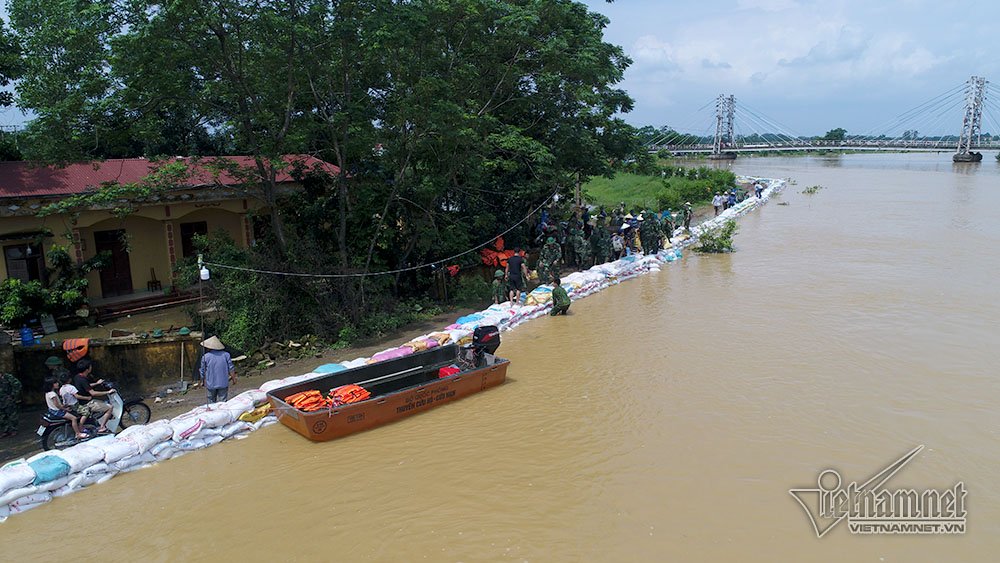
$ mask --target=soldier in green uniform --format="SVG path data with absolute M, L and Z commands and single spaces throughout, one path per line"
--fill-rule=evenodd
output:
M 640 241 L 644 254 L 648 255 L 656 253 L 658 250 L 656 240 L 655 232 L 657 228 L 651 213 L 640 214 L 639 233 Z
M 686 231 L 690 232 L 690 225 L 693 215 L 692 206 L 690 202 L 686 202 L 682 208 L 682 213 L 683 217 L 684 227 Z
M 598 251 L 597 255 L 598 263 L 605 263 L 611 261 L 613 258 L 613 248 L 611 235 L 606 224 L 603 224 L 599 226 L 600 239 L 598 245 Z
M 496 270 L 492 284 L 491 291 L 494 304 L 500 304 L 508 299 L 508 293 L 506 285 L 503 281 L 504 273 L 502 270 Z
M 550 283 L 554 274 L 558 271 L 562 258 L 561 248 L 553 237 L 548 237 L 540 252 L 537 268 L 538 276 L 538 283 L 543 284 Z
M 21 382 L 14 376 L 8 373 L 0 374 L 0 438 L 8 437 L 16 433 L 19 420 L 18 415 L 18 404 L 20 401 L 20 395 L 22 387 Z
M 668 244 L 672 243 L 671 238 L 675 228 L 673 215 L 669 207 L 663 214 L 662 218 L 661 229 L 665 237 Z
M 553 281 L 552 299 L 553 303 L 553 307 L 550 313 L 551 316 L 555 316 L 561 314 L 565 315 L 567 312 L 571 302 L 567 292 L 561 285 L 561 281 L 557 276 Z
M 589 246 L 586 241 L 583 234 L 583 230 L 579 224 L 575 224 L 571 233 L 570 242 L 575 261 L 575 265 L 579 268 L 584 268 L 590 258 Z

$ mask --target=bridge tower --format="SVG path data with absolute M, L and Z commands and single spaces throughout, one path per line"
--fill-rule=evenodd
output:
M 959 140 L 957 152 L 953 157 L 953 162 L 978 162 L 982 160 L 982 154 L 971 150 L 975 146 L 981 145 L 981 122 L 987 82 L 983 77 L 972 76 L 967 82 L 965 95 L 966 109 L 962 129 Z
M 710 159 L 721 160 L 728 160 L 735 159 L 737 155 L 735 151 L 727 150 L 735 147 L 734 131 L 735 99 L 734 95 L 720 95 L 716 102 L 716 130 L 712 152 L 709 156 Z

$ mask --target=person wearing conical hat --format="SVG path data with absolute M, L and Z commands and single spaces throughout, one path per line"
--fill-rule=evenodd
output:
M 200 343 L 205 351 L 200 363 L 200 372 L 201 382 L 207 391 L 207 400 L 209 404 L 228 400 L 229 385 L 236 383 L 237 378 L 231 355 L 225 350 L 225 346 L 217 336 L 213 336 Z

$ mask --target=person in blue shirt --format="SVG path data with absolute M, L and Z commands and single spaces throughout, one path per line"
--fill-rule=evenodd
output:
M 225 351 L 225 346 L 216 335 L 200 343 L 206 349 L 200 364 L 200 373 L 201 381 L 207 391 L 208 403 L 223 402 L 228 400 L 229 384 L 235 384 L 237 379 L 235 369 L 230 354 Z

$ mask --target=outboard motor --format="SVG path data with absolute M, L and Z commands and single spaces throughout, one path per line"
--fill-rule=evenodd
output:
M 485 364 L 485 354 L 494 355 L 500 345 L 500 332 L 497 326 L 481 326 L 474 329 L 471 346 L 473 352 L 474 366 L 479 367 Z

